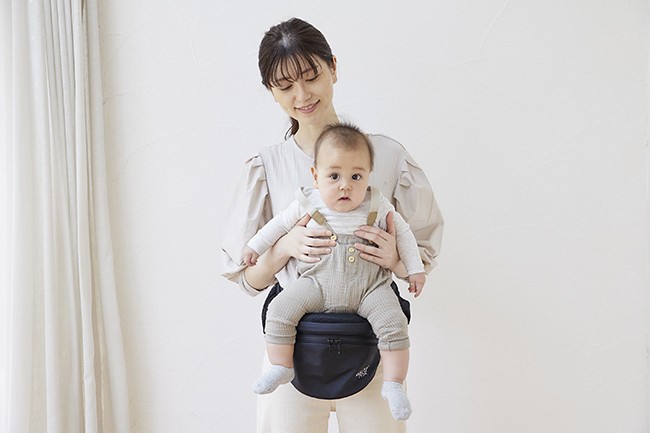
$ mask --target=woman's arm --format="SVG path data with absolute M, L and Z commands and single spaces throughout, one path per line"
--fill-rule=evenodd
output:
M 246 267 L 243 272 L 247 283 L 253 288 L 259 291 L 263 290 L 273 283 L 275 274 L 281 270 L 288 261 L 290 257 L 282 253 L 282 249 L 277 247 L 285 237 L 283 237 L 273 246 L 257 259 L 255 266 Z
M 336 243 L 328 238 L 332 234 L 329 230 L 312 228 L 305 228 L 310 219 L 309 215 L 305 215 L 287 234 L 279 239 L 267 252 L 260 256 L 255 266 L 244 268 L 246 283 L 257 290 L 263 290 L 273 283 L 275 276 L 286 264 L 288 260 L 292 257 L 305 262 L 313 263 L 322 260 L 316 255 L 329 254 Z

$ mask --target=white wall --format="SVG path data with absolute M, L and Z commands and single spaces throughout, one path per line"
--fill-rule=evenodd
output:
M 110 202 L 120 308 L 125 341 L 134 433 L 254 431 L 256 406 L 250 383 L 257 377 L 264 351 L 259 316 L 262 297 L 249 298 L 219 275 L 221 226 L 233 183 L 245 158 L 259 147 L 281 141 L 287 119 L 261 84 L 256 67 L 257 44 L 268 27 L 294 15 L 308 20 L 324 32 L 339 60 L 340 80 L 335 87 L 337 111 L 368 131 L 385 133 L 404 143 L 428 174 L 447 222 L 442 254 L 422 297 L 413 302 L 414 319 L 410 328 L 413 342 L 409 389 L 415 411 L 409 423 L 410 432 L 640 432 L 648 430 L 648 77 L 649 7 L 646 1 L 567 0 L 394 2 L 388 1 L 314 1 L 249 2 L 115 0 L 100 3 L 100 13 Z

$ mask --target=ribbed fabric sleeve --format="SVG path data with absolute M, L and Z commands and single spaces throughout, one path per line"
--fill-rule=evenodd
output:
M 408 275 L 425 272 L 425 268 L 420 256 L 420 250 L 418 246 L 417 241 L 410 228 L 408 223 L 403 219 L 399 213 L 395 212 L 394 215 L 394 220 L 396 235 L 396 242 L 399 255 L 401 260 L 404 264 Z
M 274 245 L 284 234 L 288 233 L 305 213 L 296 199 L 287 209 L 285 209 L 268 222 L 265 226 L 261 228 L 253 238 L 246 244 L 253 249 L 257 254 L 261 255 Z

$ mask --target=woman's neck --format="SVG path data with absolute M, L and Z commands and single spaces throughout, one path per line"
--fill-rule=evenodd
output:
M 294 139 L 299 148 L 304 152 L 313 157 L 315 144 L 316 141 L 325 127 L 332 124 L 339 123 L 339 118 L 335 114 L 329 117 L 327 121 L 317 125 L 301 125 L 294 136 Z

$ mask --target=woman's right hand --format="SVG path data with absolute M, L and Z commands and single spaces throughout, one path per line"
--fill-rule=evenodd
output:
M 278 240 L 267 252 L 260 256 L 255 266 L 248 266 L 245 270 L 245 278 L 249 286 L 261 291 L 265 289 L 274 281 L 275 275 L 286 265 L 288 260 L 292 257 L 305 262 L 315 263 L 321 260 L 317 255 L 328 254 L 336 243 L 329 237 L 333 234 L 325 229 L 305 228 L 311 217 L 306 215 L 285 235 Z
M 332 232 L 326 229 L 309 228 L 305 227 L 311 218 L 308 213 L 297 222 L 295 226 L 285 235 L 276 242 L 274 248 L 288 259 L 293 257 L 304 262 L 313 263 L 320 261 L 320 257 L 316 256 L 331 253 L 331 247 L 335 246 L 336 242 L 331 239 Z

